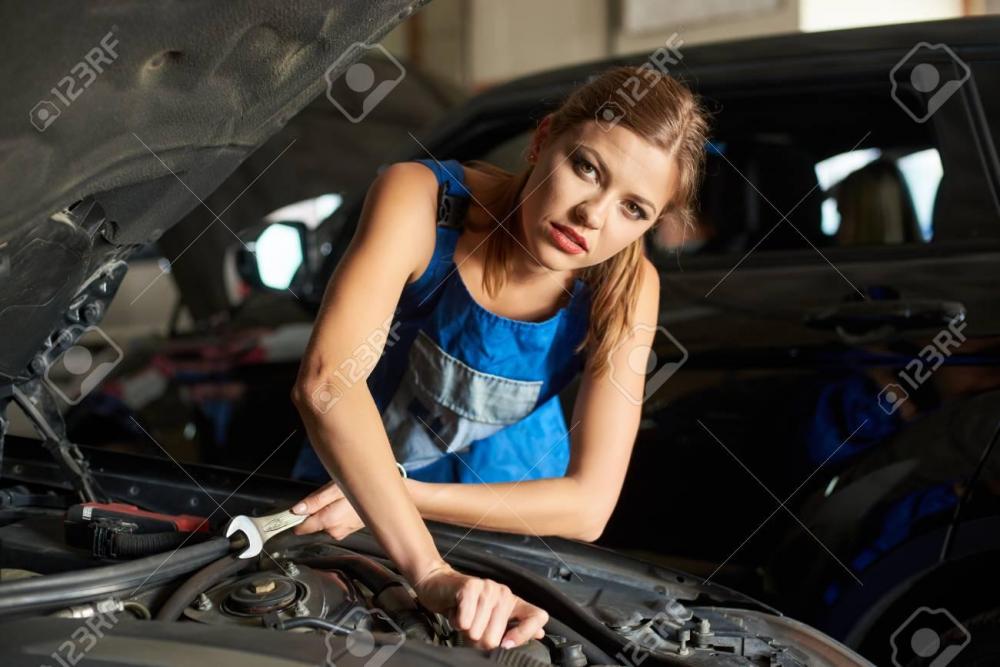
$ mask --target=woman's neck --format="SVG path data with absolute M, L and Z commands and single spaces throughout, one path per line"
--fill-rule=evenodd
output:
M 563 285 L 565 290 L 572 291 L 572 286 L 575 280 L 575 272 L 571 270 L 557 271 L 543 265 L 527 250 L 528 245 L 525 241 L 523 231 L 523 219 L 519 208 L 511 218 L 508 228 L 513 237 L 511 268 L 507 278 L 513 285 L 526 287 L 532 285 L 551 286 L 556 284 Z

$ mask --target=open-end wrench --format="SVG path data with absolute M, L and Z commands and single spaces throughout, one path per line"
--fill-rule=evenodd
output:
M 287 529 L 295 526 L 307 519 L 309 515 L 298 515 L 288 510 L 278 513 L 257 517 L 251 517 L 244 515 L 237 515 L 231 519 L 226 528 L 226 537 L 231 537 L 238 532 L 242 532 L 246 536 L 247 546 L 243 552 L 239 554 L 239 558 L 246 559 L 256 557 L 262 550 L 264 545 L 270 538 Z

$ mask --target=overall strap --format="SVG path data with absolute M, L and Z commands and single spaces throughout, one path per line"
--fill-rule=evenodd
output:
M 433 171 L 438 181 L 438 204 L 437 223 L 443 226 L 461 228 L 467 212 L 470 198 L 464 182 L 464 174 L 461 164 L 456 160 L 452 159 L 439 162 L 433 159 L 419 159 L 414 161 L 424 164 Z

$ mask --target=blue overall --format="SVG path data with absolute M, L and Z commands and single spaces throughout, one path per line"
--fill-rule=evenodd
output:
M 458 161 L 416 160 L 434 171 L 439 183 L 436 243 L 430 264 L 421 276 L 402 290 L 388 342 L 368 381 L 396 458 L 413 479 L 435 482 L 500 482 L 564 476 L 569 460 L 569 436 L 558 394 L 583 368 L 583 355 L 572 352 L 586 334 L 590 302 L 589 286 L 579 278 L 575 281 L 570 301 L 550 318 L 537 323 L 503 317 L 482 307 L 469 293 L 452 259 L 469 203 L 462 166 Z M 328 475 L 307 441 L 293 470 L 293 477 L 326 482 Z

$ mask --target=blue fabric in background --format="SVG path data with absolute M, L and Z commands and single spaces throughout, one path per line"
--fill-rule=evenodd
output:
M 879 389 L 867 376 L 860 374 L 849 374 L 825 384 L 820 390 L 811 421 L 806 426 L 805 440 L 809 459 L 816 466 L 829 459 L 829 463 L 837 463 L 853 457 L 884 441 L 899 429 L 898 414 L 887 414 L 881 407 L 878 400 Z

